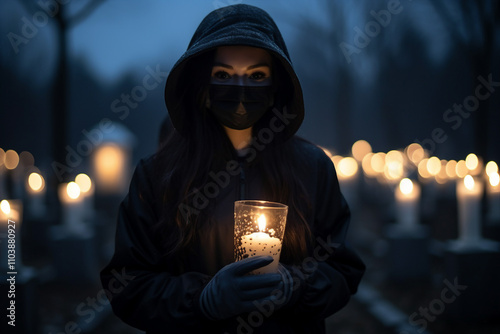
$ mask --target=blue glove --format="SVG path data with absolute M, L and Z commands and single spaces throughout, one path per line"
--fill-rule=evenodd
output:
M 273 301 L 272 292 L 279 288 L 282 283 L 282 275 L 279 273 L 273 273 L 257 275 L 245 275 L 253 270 L 265 266 L 273 261 L 272 256 L 254 256 L 225 266 L 213 277 L 203 290 L 200 296 L 200 306 L 203 313 L 209 318 L 213 320 L 217 320 L 226 319 L 239 314 L 251 312 L 256 309 L 255 302 L 261 303 L 266 300 Z
M 279 262 L 278 271 L 282 278 L 282 279 L 278 287 L 281 291 L 281 296 L 275 299 L 274 302 L 276 305 L 276 309 L 279 309 L 287 304 L 290 300 L 292 296 L 293 292 L 293 278 L 289 270 L 283 265 Z

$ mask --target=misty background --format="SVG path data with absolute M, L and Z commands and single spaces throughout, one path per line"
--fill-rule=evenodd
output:
M 166 74 L 184 51 L 198 24 L 208 12 L 222 6 L 237 3 L 246 3 L 258 6 L 269 12 L 282 31 L 304 91 L 306 116 L 299 135 L 341 154 L 348 155 L 352 144 L 360 138 L 370 142 L 375 152 L 402 148 L 416 141 L 443 159 L 463 159 L 470 151 L 482 155 L 487 160 L 498 160 L 500 92 L 495 91 L 467 118 L 444 119 L 445 112 L 475 93 L 479 76 L 500 82 L 500 61 L 499 7 L 497 1 L 328 1 L 324 0 L 250 1 L 232 0 L 198 1 L 63 1 L 54 17 L 49 16 L 51 7 L 44 8 L 49 2 L 3 0 L 0 5 L 1 31 L 0 148 L 31 151 L 40 169 L 50 169 L 51 161 L 63 159 L 67 145 L 75 149 L 84 136 L 82 131 L 89 131 L 104 118 L 119 123 L 129 129 L 136 137 L 133 162 L 155 151 L 160 123 L 167 114 L 163 99 L 164 79 L 131 107 L 122 108 L 122 94 L 130 95 L 133 88 L 142 85 L 149 68 Z M 390 5 L 394 12 L 388 18 L 382 14 Z M 432 134 L 438 128 L 442 129 L 437 143 Z M 62 70 L 64 75 L 64 83 L 58 82 Z M 375 24 L 377 15 L 383 24 Z

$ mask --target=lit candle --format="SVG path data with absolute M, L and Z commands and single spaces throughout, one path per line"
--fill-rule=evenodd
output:
M 403 227 L 409 229 L 415 227 L 418 223 L 420 219 L 419 215 L 420 189 L 419 185 L 415 183 L 415 185 L 409 178 L 405 178 L 400 181 L 399 185 L 396 189 L 395 193 L 396 205 L 396 220 L 398 224 Z
M 27 180 L 26 188 L 29 195 L 29 209 L 31 213 L 34 217 L 40 217 L 44 215 L 46 211 L 46 207 L 44 202 L 45 198 L 45 183 L 44 179 L 42 175 L 36 172 L 32 172 L 29 176 Z
M 15 271 L 22 266 L 21 258 L 21 235 L 22 205 L 19 200 L 2 200 L 0 203 L 0 247 L 1 251 L 0 258 L 0 267 L 3 273 L 5 271 Z M 8 247 L 8 244 L 15 244 L 14 253 L 10 252 L 10 256 L 8 250 L 14 249 Z M 13 240 L 10 243 L 9 240 Z M 10 267 L 11 264 L 14 267 Z
M 97 191 L 107 194 L 120 194 L 126 191 L 128 175 L 129 154 L 126 149 L 115 144 L 109 144 L 109 143 L 99 147 L 94 153 L 93 162 L 94 175 L 97 186 Z
M 237 261 L 254 256 L 272 256 L 274 261 L 268 265 L 253 271 L 254 274 L 277 272 L 282 245 L 286 224 L 288 206 L 284 204 L 275 202 L 255 200 L 241 200 L 235 202 L 234 213 L 235 222 L 234 229 L 234 250 L 235 260 Z
M 74 182 L 70 182 L 68 183 L 64 183 L 59 185 L 58 193 L 62 208 L 62 217 L 63 225 L 70 231 L 75 233 L 79 233 L 85 231 L 85 227 L 83 223 L 83 217 L 85 210 L 83 199 L 81 195 L 80 187 Z
M 358 187 L 358 162 L 354 158 L 350 157 L 345 157 L 339 159 L 337 163 L 333 162 L 336 166 L 337 175 L 339 182 L 340 188 L 342 193 L 351 207 L 355 207 L 357 203 Z
M 83 198 L 84 214 L 86 219 L 92 219 L 94 212 L 94 186 L 89 176 L 85 174 L 81 173 L 75 177 L 75 183 L 77 183 L 80 188 L 81 194 Z
M 281 241 L 279 238 L 273 237 L 269 234 L 273 234 L 273 230 L 268 230 L 269 233 L 266 232 L 266 217 L 262 213 L 258 219 L 259 231 L 241 237 L 242 246 L 244 249 L 244 253 L 243 257 L 262 256 L 273 256 L 274 261 L 268 265 L 253 271 L 255 274 L 272 273 L 278 271 L 278 267 L 281 250 Z
M 488 220 L 492 222 L 500 222 L 500 176 L 498 172 L 490 172 L 488 179 L 489 179 L 487 191 L 488 201 Z
M 481 238 L 481 232 L 480 209 L 481 199 L 483 192 L 483 186 L 481 182 L 475 182 L 474 178 L 470 175 L 466 175 L 463 181 L 458 180 L 456 190 L 457 194 L 458 206 L 459 232 L 459 240 L 465 245 L 476 244 Z
M 386 182 L 393 184 L 398 182 L 403 177 L 404 173 L 404 155 L 399 151 L 395 150 L 391 150 L 385 155 L 384 162 L 384 167 L 383 172 Z

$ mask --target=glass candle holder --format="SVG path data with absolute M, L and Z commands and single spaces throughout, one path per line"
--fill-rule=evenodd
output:
M 235 202 L 234 216 L 235 220 L 234 237 L 235 261 L 239 261 L 248 257 L 257 256 L 272 256 L 274 261 L 267 265 L 257 269 L 252 272 L 254 274 L 273 273 L 278 271 L 278 267 L 287 218 L 288 206 L 280 203 L 274 202 L 255 200 L 244 200 Z

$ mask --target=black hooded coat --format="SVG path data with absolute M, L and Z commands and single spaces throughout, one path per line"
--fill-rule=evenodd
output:
M 358 256 L 346 246 L 345 241 L 350 215 L 348 207 L 341 193 L 333 164 L 320 148 L 294 136 L 304 118 L 304 110 L 301 87 L 292 66 L 285 44 L 277 27 L 269 15 L 256 7 L 245 5 L 235 5 L 213 11 L 201 22 L 192 39 L 186 52 L 172 68 L 165 89 L 165 100 L 173 126 L 181 134 L 189 131 L 189 120 L 185 114 L 182 87 L 179 83 L 184 74 L 185 65 L 204 52 L 225 45 L 246 45 L 266 49 L 284 68 L 289 87 L 284 108 L 275 108 L 266 115 L 270 123 L 268 131 L 274 138 L 292 143 L 294 157 L 303 162 L 303 169 L 295 177 L 302 180 L 311 206 L 305 218 L 312 233 L 314 242 L 309 246 L 309 256 L 298 266 L 305 276 L 295 281 L 293 299 L 284 307 L 275 311 L 274 306 L 258 305 L 254 312 L 219 321 L 211 321 L 204 316 L 199 307 L 199 294 L 217 271 L 234 260 L 233 240 L 234 230 L 234 201 L 241 199 L 270 199 L 258 170 L 253 168 L 248 156 L 241 158 L 234 154 L 234 161 L 228 161 L 227 170 L 213 174 L 212 184 L 219 187 L 215 199 L 214 220 L 218 223 L 202 225 L 198 242 L 189 253 L 181 259 L 165 257 L 153 227 L 159 221 L 163 205 L 161 184 L 154 176 L 154 156 L 143 160 L 137 166 L 127 196 L 120 206 L 117 226 L 115 252 L 110 262 L 101 272 L 101 280 L 115 314 L 125 322 L 148 333 L 325 333 L 324 319 L 342 308 L 356 290 L 366 267 Z M 249 148 L 254 155 L 259 153 L 262 142 Z M 257 137 L 256 142 L 266 140 L 267 136 Z M 223 178 L 221 172 L 229 177 Z

